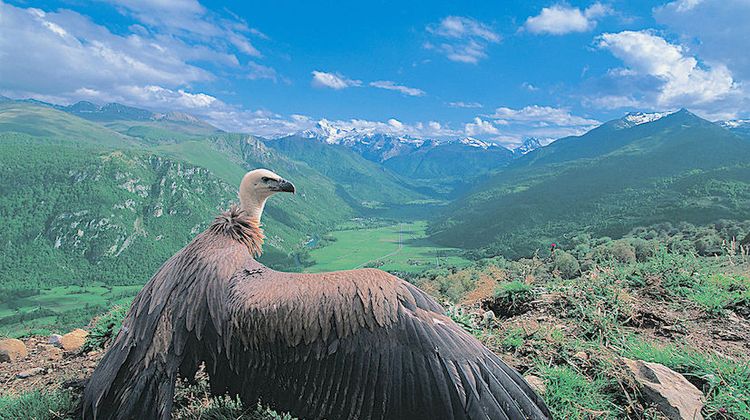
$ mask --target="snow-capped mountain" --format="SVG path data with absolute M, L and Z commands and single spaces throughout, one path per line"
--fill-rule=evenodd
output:
M 673 113 L 675 112 L 657 112 L 653 113 L 633 112 L 635 113 L 630 113 L 621 119 L 623 123 L 623 128 L 628 128 L 639 125 L 647 123 L 653 122 Z
M 721 126 L 738 135 L 745 137 L 750 138 L 750 119 L 740 119 L 736 120 L 720 121 L 716 123 Z
M 523 143 L 519 146 L 513 149 L 513 153 L 517 156 L 521 156 L 526 154 L 534 150 L 549 144 L 552 140 L 533 137 L 529 137 L 524 139 Z
M 500 147 L 496 144 L 487 142 L 471 137 L 466 137 L 459 140 L 458 139 L 458 143 L 472 147 L 484 149 L 488 149 L 492 147 Z

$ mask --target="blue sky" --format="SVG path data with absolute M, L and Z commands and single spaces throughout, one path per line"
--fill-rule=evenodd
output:
M 630 111 L 661 111 L 686 107 L 709 119 L 750 118 L 747 84 L 750 78 L 750 0 L 609 1 L 593 2 L 517 1 L 213 2 L 154 0 L 95 1 L 0 1 L 0 93 L 16 98 L 29 97 L 60 103 L 88 100 L 99 103 L 115 101 L 156 110 L 178 110 L 193 113 L 224 129 L 273 137 L 308 128 L 324 118 L 340 126 L 424 137 L 455 137 L 467 135 L 513 145 L 527 136 L 554 138 L 575 134 Z

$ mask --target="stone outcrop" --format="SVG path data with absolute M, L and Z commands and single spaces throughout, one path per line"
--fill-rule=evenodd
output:
M 674 420 L 703 420 L 701 412 L 704 405 L 705 398 L 702 392 L 689 382 L 685 377 L 661 364 L 621 358 L 623 364 L 633 376 L 640 387 L 644 399 L 654 404 L 658 410 L 668 418 Z

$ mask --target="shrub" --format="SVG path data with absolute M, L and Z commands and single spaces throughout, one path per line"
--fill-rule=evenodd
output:
M 534 293 L 529 285 L 519 281 L 514 281 L 510 282 L 505 282 L 498 284 L 495 290 L 495 298 L 486 304 L 487 307 L 501 317 L 508 317 L 516 315 L 525 311 L 528 303 L 533 299 Z
M 104 348 L 114 340 L 121 329 L 122 323 L 128 311 L 128 307 L 119 305 L 114 307 L 107 312 L 93 319 L 91 323 L 91 330 L 86 339 L 83 350 L 88 351 Z
M 553 269 L 559 272 L 561 277 L 567 279 L 575 278 L 580 272 L 580 265 L 577 259 L 572 254 L 562 251 L 557 251 L 554 256 Z

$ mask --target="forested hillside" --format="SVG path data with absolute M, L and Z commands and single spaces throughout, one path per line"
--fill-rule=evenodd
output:
M 722 218 L 744 220 L 750 217 L 750 142 L 683 110 L 649 123 L 632 125 L 623 120 L 615 120 L 578 137 L 564 138 L 524 156 L 483 183 L 479 183 L 468 195 L 455 201 L 431 228 L 434 240 L 446 245 L 467 248 L 483 248 L 485 255 L 527 256 L 553 242 L 566 244 L 579 234 L 619 237 L 634 227 L 662 222 L 708 223 Z

